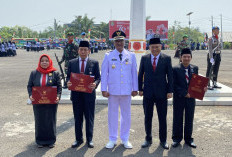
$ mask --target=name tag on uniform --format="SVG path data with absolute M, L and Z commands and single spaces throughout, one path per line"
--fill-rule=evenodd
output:
M 127 57 L 125 60 L 126 64 L 130 63 L 129 62 L 129 59 Z
M 116 61 L 118 60 L 114 58 L 113 60 L 112 58 L 112 61 Z

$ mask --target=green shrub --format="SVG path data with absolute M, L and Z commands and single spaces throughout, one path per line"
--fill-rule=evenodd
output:
M 226 49 L 231 49 L 231 43 L 229 42 L 224 42 L 223 44 L 223 48 Z
M 176 49 L 177 47 L 177 45 L 175 44 L 169 44 L 169 49 L 172 50 Z

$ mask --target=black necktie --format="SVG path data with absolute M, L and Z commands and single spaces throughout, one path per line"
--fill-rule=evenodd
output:
M 121 62 L 122 60 L 122 54 L 120 52 L 119 56 Z

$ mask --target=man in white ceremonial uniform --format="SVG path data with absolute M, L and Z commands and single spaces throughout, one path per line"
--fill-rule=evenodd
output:
M 106 146 L 106 148 L 113 148 L 116 144 L 117 139 L 118 135 L 118 121 L 119 105 L 120 107 L 120 137 L 123 144 L 125 148 L 130 149 L 132 148 L 132 144 L 129 142 L 129 138 L 131 121 L 131 96 L 136 96 L 138 93 L 137 63 L 136 62 L 135 54 L 124 49 L 125 42 L 124 40 L 126 36 L 125 32 L 119 31 L 113 32 L 112 38 L 114 38 L 114 42 L 115 50 L 109 52 L 105 54 L 105 57 L 102 64 L 101 71 L 101 80 L 102 78 L 101 87 L 102 95 L 108 98 L 108 121 L 109 137 L 109 141 Z

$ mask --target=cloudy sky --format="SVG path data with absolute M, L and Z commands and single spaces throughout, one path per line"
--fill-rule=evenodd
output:
M 106 22 L 110 20 L 130 20 L 130 6 L 131 0 L 13 0 L 9 1 L 5 0 L 0 0 L 0 26 L 12 26 L 17 25 L 29 27 L 34 30 L 42 30 L 49 26 L 53 26 L 54 18 L 57 19 L 58 23 L 62 24 L 71 22 L 74 18 L 76 16 L 87 14 L 90 18 L 94 17 L 95 23 Z M 223 31 L 232 31 L 232 0 L 222 0 L 218 1 L 214 0 L 159 0 L 146 0 L 146 15 L 151 16 L 151 20 L 169 20 L 169 26 L 171 26 L 175 20 L 181 22 L 181 26 L 188 26 L 188 18 L 187 13 L 192 12 L 191 19 L 192 22 L 191 27 L 199 27 L 202 32 L 209 32 L 211 28 L 211 15 L 214 19 L 214 25 L 221 27 L 220 16 L 222 13 L 223 25 Z

